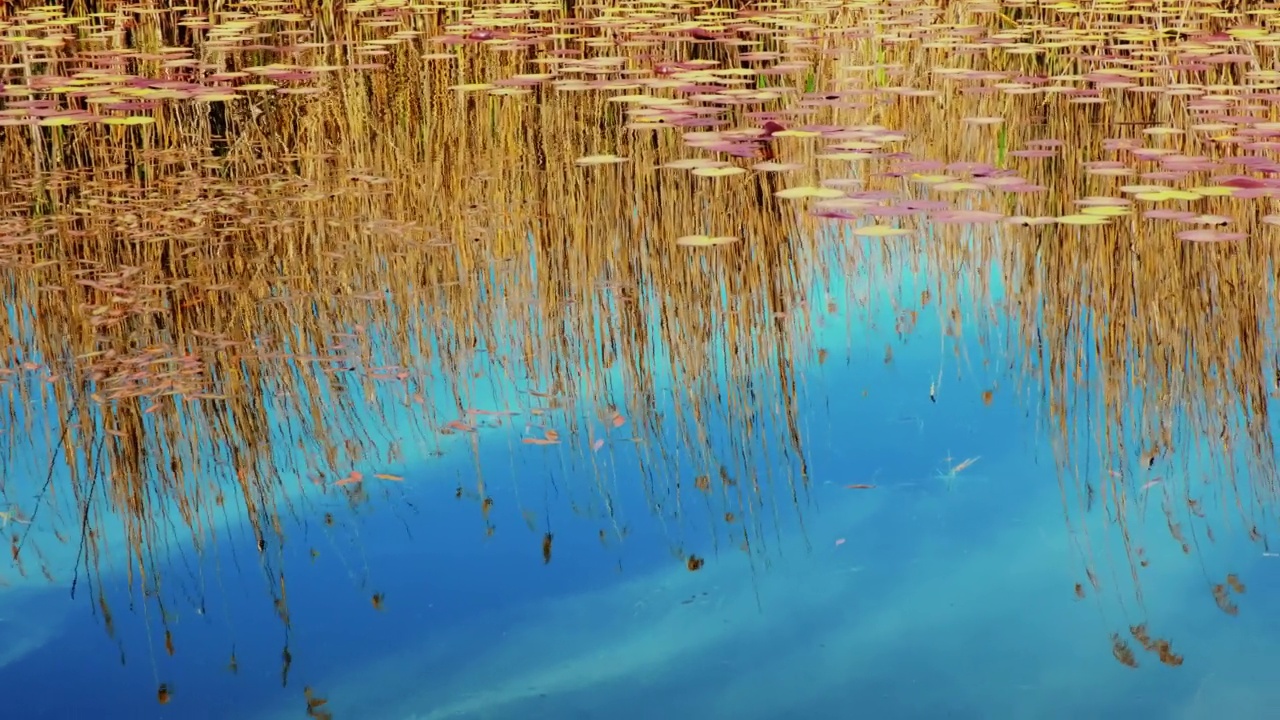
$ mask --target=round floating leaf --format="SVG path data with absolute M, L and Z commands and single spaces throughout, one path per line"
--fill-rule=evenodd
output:
M 838 150 L 861 151 L 877 150 L 882 147 L 882 143 L 857 140 L 850 140 L 837 143 L 830 145 L 829 148 Z
M 752 169 L 762 172 L 779 172 L 800 169 L 804 168 L 803 164 L 795 163 L 762 162 L 753 166 Z
M 647 95 L 618 95 L 610 98 L 606 101 L 614 103 L 635 104 L 643 105 L 652 103 L 650 101 L 662 101 L 663 99 Z
M 1209 243 L 1238 241 L 1248 237 L 1246 233 L 1226 231 L 1217 229 L 1195 229 L 1193 230 L 1188 230 L 1177 233 L 1176 237 L 1184 241 Z
M 1001 220 L 1005 217 L 1002 213 L 976 210 L 949 210 L 936 213 L 933 217 L 936 222 L 946 224 L 979 224 L 996 222 Z
M 1077 205 L 1089 207 L 1100 206 L 1127 206 L 1131 204 L 1129 200 L 1121 198 L 1093 196 L 1086 197 L 1076 201 Z
M 705 158 L 686 158 L 684 159 L 679 159 L 663 165 L 661 167 L 669 169 L 692 170 L 700 168 L 727 167 L 728 163 L 721 161 Z
M 1056 220 L 1059 224 L 1080 226 L 1091 225 L 1099 225 L 1108 224 L 1109 218 L 1097 215 L 1078 214 L 1064 216 L 1058 217 Z
M 816 159 L 835 161 L 852 161 L 872 159 L 878 157 L 874 154 L 861 152 L 847 151 L 849 152 L 826 153 L 814 155 Z
M 60 127 L 84 124 L 90 120 L 93 116 L 83 115 L 75 115 L 73 116 L 60 116 L 46 117 L 39 120 L 38 125 L 48 127 Z
M 1134 197 L 1140 200 L 1157 202 L 1171 200 L 1193 200 L 1200 199 L 1205 196 L 1195 192 L 1180 190 L 1165 189 L 1157 192 L 1140 192 L 1135 194 Z
M 1035 226 L 1053 224 L 1057 218 L 1040 216 L 1041 217 L 1023 216 L 1012 216 L 1003 220 L 1007 224 L 1026 226 Z
M 893 237 L 910 235 L 913 231 L 906 229 L 885 225 L 872 225 L 857 228 L 853 230 L 854 236 L 865 237 Z
M 820 198 L 834 198 L 841 197 L 845 194 L 838 190 L 831 188 L 808 186 L 802 186 L 780 190 L 774 193 L 776 197 L 787 199 L 797 199 L 809 197 Z
M 1081 209 L 1081 214 L 1085 215 L 1103 217 L 1116 217 L 1128 215 L 1130 213 L 1129 209 L 1121 206 L 1092 206 Z
M 1204 196 L 1230 196 L 1234 194 L 1237 189 L 1229 186 L 1203 186 L 1191 188 L 1191 192 Z
M 590 166 L 612 164 L 626 162 L 627 158 L 617 156 L 610 154 L 600 154 L 581 157 L 575 160 L 575 164 L 581 166 Z
M 1119 167 L 1103 167 L 1101 168 L 1087 168 L 1085 172 L 1091 175 L 1115 177 L 1123 177 L 1135 174 L 1134 169 Z
M 702 247 L 722 245 L 733 243 L 739 241 L 739 238 L 731 236 L 686 235 L 676 239 L 676 245 L 692 247 Z
M 1231 218 L 1225 216 L 1204 214 L 1195 216 L 1191 218 L 1187 218 L 1187 222 L 1203 225 L 1225 225 L 1231 223 Z
M 155 118 L 151 116 L 135 115 L 136 116 L 118 117 L 110 117 L 102 119 L 102 123 L 108 125 L 117 125 L 122 126 L 151 124 L 155 122 Z
M 932 186 L 933 190 L 941 192 L 958 192 L 980 190 L 986 189 L 985 186 L 975 183 L 969 182 L 956 181 L 952 182 L 945 182 L 936 184 Z
M 748 172 L 744 169 L 739 167 L 705 167 L 692 170 L 692 174 L 701 177 L 724 177 L 742 174 Z

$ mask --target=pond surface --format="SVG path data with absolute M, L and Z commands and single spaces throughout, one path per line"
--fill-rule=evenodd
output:
M 469 720 L 895 718 L 1270 718 L 1280 694 L 1269 675 L 1280 660 L 1280 548 L 1275 547 L 1275 402 L 1280 393 L 1271 248 L 1277 217 L 1275 16 L 1206 5 L 1077 5 L 820 2 L 721 9 L 704 3 L 410 4 L 377 0 L 321 11 L 284 2 L 155 11 L 120 6 L 81 16 L 18 2 L 0 9 L 0 281 L 8 343 L 0 357 L 0 529 L 11 551 L 0 571 L 0 689 L 6 718 Z
M 177 539 L 156 549 L 173 652 L 167 652 L 155 605 L 129 599 L 127 569 L 117 566 L 68 597 L 67 583 L 13 578 L 0 597 L 8 703 L 25 717 L 134 716 L 286 718 L 306 711 L 296 685 L 312 686 L 336 718 L 838 717 L 847 707 L 872 708 L 877 717 L 1204 717 L 1230 709 L 1239 717 L 1261 717 L 1273 695 L 1263 677 L 1280 635 L 1261 608 L 1280 593 L 1280 562 L 1232 525 L 1233 507 L 1205 495 L 1197 508 L 1208 518 L 1223 518 L 1214 543 L 1200 529 L 1184 531 L 1196 550 L 1187 556 L 1170 536 L 1165 505 L 1176 522 L 1188 522 L 1185 481 L 1154 467 L 1118 481 L 1132 483 L 1128 545 L 1142 549 L 1139 586 L 1131 578 L 1124 544 L 1103 496 L 1085 509 L 1074 485 L 1064 485 L 1035 405 L 1000 368 L 1020 363 L 966 339 L 901 342 L 887 312 L 856 330 L 856 347 L 799 365 L 793 406 L 803 451 L 789 446 L 763 391 L 750 423 L 706 422 L 704 446 L 739 456 L 717 469 L 696 458 L 673 427 L 641 439 L 623 416 L 530 411 L 548 403 L 513 386 L 476 399 L 486 426 L 442 439 L 437 455 L 378 462 L 390 443 L 378 441 L 360 466 L 367 498 L 355 506 L 333 483 L 283 518 L 282 540 L 260 555 L 243 518 L 218 517 L 202 556 Z M 1185 663 L 1167 668 L 1129 636 L 1139 622 L 1170 641 Z M 1210 589 L 1232 572 L 1248 585 L 1234 617 L 1215 608 Z M 839 302 L 814 340 L 834 348 L 846 342 Z M 679 389 L 661 381 L 651 401 L 658 416 L 677 417 Z M 1140 664 L 1133 670 L 1111 656 L 1111 633 L 1127 639 Z M 92 594 L 101 591 L 115 607 L 115 636 L 107 636 Z M 936 316 L 924 312 L 915 331 L 922 337 L 945 337 Z M 520 442 L 558 427 L 565 441 L 548 447 Z M 918 297 L 926 273 L 884 291 Z M 153 687 L 159 677 L 174 693 L 168 707 L 156 708 Z M 55 568 L 74 559 L 67 544 L 42 561 Z M 263 595 L 288 600 L 288 629 Z M 814 290 L 814 297 L 845 297 L 844 283 Z M 1095 493 L 1108 486 L 1108 470 L 1093 466 Z M 39 492 L 37 481 L 17 479 L 16 495 Z M 38 516 L 31 532 L 36 540 L 52 540 Z M 492 506 L 481 513 L 478 477 Z M 307 486 L 282 491 L 299 504 Z M 658 453 L 677 455 L 649 472 Z

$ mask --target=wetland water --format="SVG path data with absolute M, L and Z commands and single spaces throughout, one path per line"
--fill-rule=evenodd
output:
M 0 257 L 7 337 L 0 369 L 0 530 L 11 550 L 0 570 L 0 682 L 5 718 L 418 719 L 885 718 L 1269 718 L 1280 692 L 1266 675 L 1280 657 L 1280 625 L 1265 611 L 1280 597 L 1273 408 L 1278 388 L 1271 251 L 1277 220 L 1275 13 L 1212 3 L 938 3 L 904 2 L 500 4 L 361 1 L 329 9 L 285 2 L 199 3 L 189 7 L 6 4 L 0 11 Z

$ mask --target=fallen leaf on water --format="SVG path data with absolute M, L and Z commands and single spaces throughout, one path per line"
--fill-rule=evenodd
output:
M 588 166 L 623 163 L 627 161 L 627 158 L 609 154 L 596 155 L 585 156 L 575 160 L 575 164 L 582 166 Z
M 896 237 L 912 234 L 911 230 L 884 225 L 872 225 L 858 228 L 853 231 L 854 235 L 862 237 Z
M 834 198 L 841 197 L 845 194 L 838 190 L 831 188 L 806 186 L 783 189 L 774 193 L 774 196 L 785 199 L 797 199 L 809 197 L 820 198 Z
M 703 247 L 730 244 L 738 241 L 738 238 L 730 236 L 687 235 L 676 239 L 676 245 L 691 247 Z

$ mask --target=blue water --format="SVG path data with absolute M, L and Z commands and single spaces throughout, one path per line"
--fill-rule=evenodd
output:
M 1131 543 L 1146 550 L 1139 602 L 1116 527 L 1100 504 L 1082 513 L 1075 483 L 1056 467 L 1043 389 L 1007 370 L 1023 362 L 970 333 L 939 343 L 942 327 L 930 308 L 906 342 L 896 335 L 889 301 L 872 291 L 869 311 L 846 304 L 806 341 L 830 352 L 824 363 L 804 361 L 796 400 L 808 478 L 793 494 L 786 478 L 799 479 L 799 458 L 777 446 L 785 434 L 763 405 L 747 451 L 764 496 L 750 555 L 739 548 L 744 514 L 730 527 L 717 469 L 688 456 L 687 440 L 668 428 L 660 438 L 684 477 L 623 428 L 593 427 L 606 446 L 593 453 L 586 437 L 545 449 L 518 442 L 527 416 L 479 433 L 475 454 L 465 435 L 444 438 L 441 458 L 421 453 L 400 464 L 364 464 L 371 500 L 353 511 L 336 492 L 308 494 L 287 521 L 283 548 L 272 542 L 261 563 L 252 535 L 234 518 L 202 556 L 178 543 L 164 552 L 162 591 L 176 650 L 167 654 L 155 603 L 133 603 L 120 559 L 98 578 L 113 612 L 114 636 L 109 636 L 84 572 L 74 601 L 68 592 L 75 547 L 47 550 L 53 583 L 0 568 L 0 716 L 18 718 L 229 718 L 259 720 L 307 717 L 303 687 L 311 687 L 335 718 L 537 720 L 691 718 L 1265 718 L 1280 698 L 1269 671 L 1280 658 L 1280 620 L 1266 610 L 1280 599 L 1280 562 L 1248 539 L 1225 494 L 1205 494 L 1196 551 L 1185 555 L 1169 537 L 1158 494 L 1181 498 L 1182 476 L 1171 474 L 1144 495 L 1136 487 L 1153 474 L 1129 477 Z M 1131 641 L 1140 667 L 1126 668 L 1112 657 L 1110 637 L 1142 621 L 1186 658 L 1182 667 L 1166 667 Z M 750 480 L 733 461 L 746 427 L 711 417 L 707 437 L 741 488 Z M 1235 618 L 1218 610 L 1208 590 L 1231 571 L 1248 585 Z M 1074 473 L 1100 486 L 1106 475 L 1088 444 L 1073 448 Z M 7 477 L 9 499 L 29 504 L 43 477 Z M 674 417 L 676 393 L 638 399 Z M 272 606 L 285 576 L 289 630 Z M 710 473 L 716 491 L 704 496 L 692 488 L 694 476 Z M 486 519 L 476 493 L 478 472 L 493 503 Z M 374 481 L 375 471 L 403 474 L 403 483 Z M 31 450 L 36 468 L 48 458 L 48 442 Z M 971 328 L 986 315 L 970 304 L 964 313 Z M 551 561 L 542 559 L 542 537 L 554 533 Z M 980 458 L 952 478 L 944 471 L 968 458 Z M 819 293 L 847 298 L 851 289 L 840 283 Z M 689 552 L 706 560 L 696 573 L 685 567 Z M 173 691 L 168 705 L 156 702 L 160 682 Z M 1094 569 L 1101 591 L 1086 581 L 1085 565 Z M 1077 438 L 1095 437 L 1082 416 Z M 1216 542 L 1203 537 L 1203 523 L 1214 525 Z M 286 646 L 292 658 L 286 679 L 281 662 Z M 918 297 L 920 287 L 902 287 L 900 297 Z

